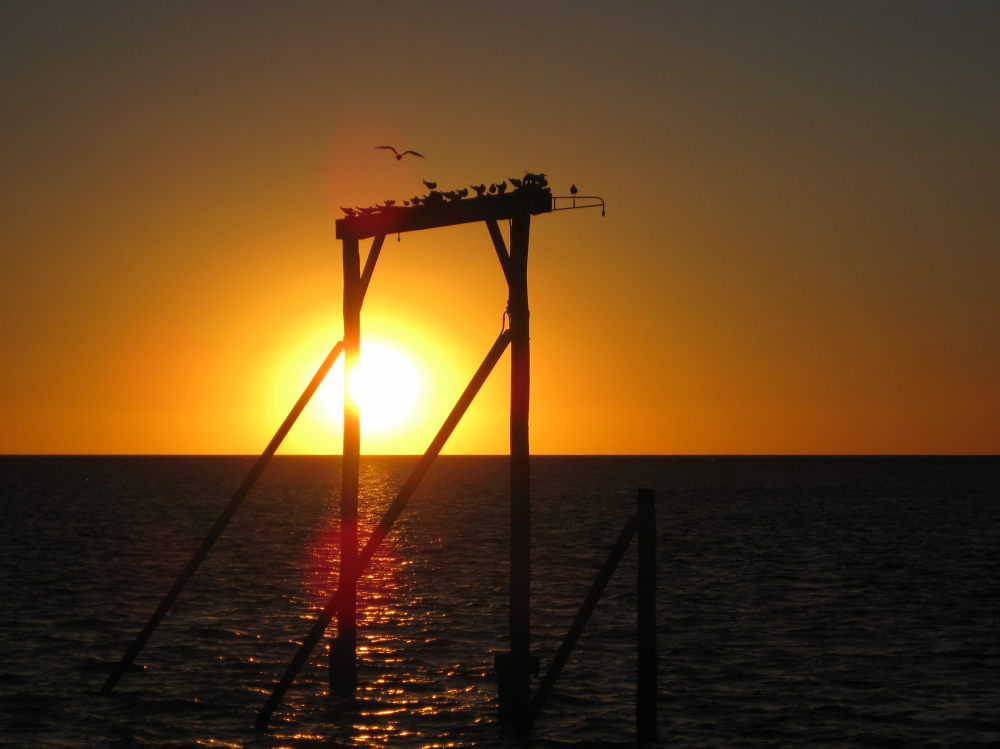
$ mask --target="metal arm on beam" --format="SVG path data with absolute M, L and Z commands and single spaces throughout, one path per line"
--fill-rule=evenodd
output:
M 597 207 L 600 207 L 602 216 L 606 215 L 606 208 L 604 199 L 599 196 L 552 196 L 552 212 L 558 211 Z M 561 205 L 559 201 L 571 201 L 571 205 Z M 577 201 L 585 201 L 583 200 L 596 201 L 579 205 Z

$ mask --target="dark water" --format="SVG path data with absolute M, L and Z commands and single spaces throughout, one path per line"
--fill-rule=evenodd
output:
M 332 713 L 326 697 L 325 652 L 316 652 L 265 736 L 255 735 L 250 723 L 308 629 L 312 613 L 336 584 L 337 459 L 277 458 L 177 605 L 138 659 L 146 670 L 126 674 L 112 698 L 98 694 L 109 669 L 141 627 L 251 463 L 247 458 L 0 458 L 2 525 L 0 603 L 0 743 L 12 746 L 386 746 L 413 747 L 520 746 L 496 725 L 492 653 L 506 648 L 506 459 L 445 457 L 437 464 L 363 582 L 361 699 L 353 712 Z M 545 666 L 633 505 L 636 485 L 656 487 L 659 525 L 660 736 L 670 747 L 901 746 L 1000 746 L 1000 458 L 646 458 L 535 458 L 534 463 L 534 648 Z M 633 736 L 635 551 L 630 551 L 600 604 L 534 733 L 534 746 L 628 744 Z M 362 492 L 369 523 L 405 478 L 413 458 L 372 458 L 363 463 Z

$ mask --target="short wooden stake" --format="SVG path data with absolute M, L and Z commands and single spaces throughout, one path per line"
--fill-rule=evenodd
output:
M 638 489 L 637 529 L 638 545 L 637 656 L 636 717 L 637 739 L 640 743 L 657 741 L 657 674 L 658 666 L 656 624 L 656 556 L 657 534 L 654 502 L 655 494 L 651 489 Z

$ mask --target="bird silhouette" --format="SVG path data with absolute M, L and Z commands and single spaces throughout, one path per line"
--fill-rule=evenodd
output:
M 512 178 L 508 178 L 510 183 L 512 184 L 514 188 L 520 188 L 522 185 L 522 180 L 520 179 Z
M 437 182 L 431 182 L 426 180 L 422 180 L 424 185 L 430 190 L 434 190 L 437 186 Z
M 495 183 L 491 183 L 491 184 L 488 191 L 492 194 L 497 192 L 497 187 Z
M 402 152 L 397 151 L 397 149 L 391 146 L 379 146 L 374 148 L 377 150 L 383 149 L 390 150 L 394 153 L 396 160 L 401 160 L 405 155 L 410 154 L 422 158 L 426 158 L 421 154 L 412 150 L 406 150 Z
M 497 190 L 498 194 L 504 194 L 507 186 L 506 181 L 502 181 L 502 182 L 497 184 Z
M 578 191 L 578 187 L 575 184 L 571 185 L 570 190 L 571 195 L 576 195 Z
M 485 184 L 481 184 L 479 185 L 469 185 L 476 193 L 478 197 L 482 197 L 486 190 Z
M 347 207 L 349 208 L 341 207 L 341 209 L 345 214 L 347 217 L 351 217 L 355 216 L 356 212 L 353 208 Z

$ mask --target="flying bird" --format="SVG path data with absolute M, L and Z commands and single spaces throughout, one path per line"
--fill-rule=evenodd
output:
M 397 149 L 392 146 L 379 146 L 374 148 L 377 150 L 383 149 L 390 150 L 394 153 L 396 160 L 401 160 L 405 155 L 410 154 L 422 158 L 426 158 L 421 154 L 412 150 L 406 150 L 402 152 L 397 151 Z
M 424 185 L 430 190 L 434 190 L 437 186 L 437 182 L 431 182 L 426 180 L 422 180 Z

